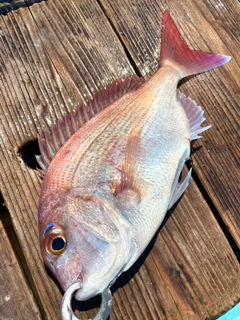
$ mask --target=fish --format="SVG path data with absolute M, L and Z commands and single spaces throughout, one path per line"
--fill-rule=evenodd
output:
M 167 212 L 182 196 L 188 186 L 191 175 L 191 169 L 180 184 L 179 179 L 184 165 L 190 156 L 190 141 L 200 138 L 200 134 L 209 128 L 201 126 L 205 119 L 203 110 L 195 101 L 177 90 L 178 83 L 183 78 L 221 66 L 230 60 L 229 56 L 204 52 L 190 49 L 183 40 L 168 11 L 164 11 L 162 19 L 161 47 L 158 70 L 151 78 L 145 80 L 135 75 L 116 80 L 94 96 L 86 105 L 79 106 L 76 111 L 67 115 L 41 137 L 38 138 L 41 155 L 37 158 L 43 178 L 38 208 L 40 244 L 43 261 L 56 277 L 65 293 L 62 300 L 61 313 L 63 319 L 77 319 L 71 309 L 71 299 L 74 294 L 76 299 L 82 301 L 97 295 L 103 296 L 100 309 L 95 319 L 106 319 L 110 315 L 112 298 L 110 288 L 119 276 L 133 265 L 143 252 L 159 228 Z

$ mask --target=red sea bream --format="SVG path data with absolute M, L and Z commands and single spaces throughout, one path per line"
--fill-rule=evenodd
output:
M 181 197 L 188 185 L 191 170 L 179 186 L 179 177 L 185 162 L 190 156 L 190 141 L 199 138 L 199 134 L 210 127 L 200 127 L 204 119 L 202 109 L 192 99 L 177 91 L 178 82 L 182 78 L 220 66 L 229 61 L 230 57 L 198 51 L 190 50 L 183 41 L 168 12 L 164 12 L 162 23 L 162 32 L 161 51 L 158 70 L 149 80 L 145 81 L 135 76 L 120 79 L 110 85 L 85 106 L 79 107 L 77 111 L 71 113 L 45 134 L 45 139 L 39 138 L 41 154 L 38 160 L 44 174 L 39 204 L 39 219 L 40 241 L 44 262 L 56 277 L 65 293 L 61 307 L 63 319 L 76 319 L 71 310 L 70 301 L 74 292 L 76 300 L 86 300 L 98 294 L 102 294 L 102 305 L 96 319 L 106 319 L 110 312 L 111 294 L 109 289 L 121 273 L 129 269 L 142 253 L 162 223 L 168 209 Z

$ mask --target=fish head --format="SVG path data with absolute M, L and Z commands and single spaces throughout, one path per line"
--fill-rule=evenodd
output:
M 130 253 L 130 245 L 128 235 L 129 231 L 125 224 L 119 219 L 119 215 L 116 208 L 105 200 L 94 196 L 80 195 L 76 190 L 54 190 L 46 193 L 42 192 L 39 204 L 39 218 L 40 240 L 41 251 L 45 265 L 49 268 L 57 279 L 64 291 L 76 282 L 81 282 L 81 287 L 76 293 L 75 298 L 78 300 L 86 300 L 98 294 L 102 293 L 105 289 L 110 287 L 122 271 Z

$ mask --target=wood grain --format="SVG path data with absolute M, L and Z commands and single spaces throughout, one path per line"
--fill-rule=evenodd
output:
M 1 220 L 0 221 L 0 291 L 0 320 L 20 320 L 33 319 L 40 320 L 41 316 L 31 291 L 28 285 L 25 277 L 21 267 L 16 257 Z M 3 207 L 1 207 L 0 215 L 1 219 L 5 213 L 6 209 Z
M 38 244 L 37 206 L 41 182 L 37 172 L 27 166 L 18 151 L 25 143 L 34 139 L 58 119 L 110 82 L 126 74 L 133 74 L 135 70 L 147 77 L 157 69 L 161 17 L 164 9 L 169 8 L 186 41 L 195 48 L 236 55 L 237 40 L 232 18 L 226 22 L 222 18 L 221 9 L 234 15 L 234 3 L 230 1 L 220 8 L 209 4 L 209 8 L 203 3 L 203 8 L 199 10 L 197 2 L 183 1 L 172 7 L 171 2 L 125 1 L 120 5 L 116 2 L 101 1 L 101 6 L 94 0 L 48 1 L 21 9 L 0 17 L 1 40 L 0 59 L 0 187 L 29 268 L 43 305 L 48 319 L 60 319 L 59 310 L 61 294 L 57 287 L 48 277 L 42 263 Z M 123 274 L 114 287 L 114 302 L 111 319 L 185 319 L 206 319 L 218 314 L 231 306 L 240 299 L 239 264 L 230 246 L 207 203 L 203 199 L 196 183 L 192 180 L 188 190 L 162 229 L 150 254 L 146 253 L 129 272 Z M 237 81 L 236 60 L 210 73 L 195 77 L 182 84 L 181 90 L 200 102 L 216 128 L 194 145 L 195 149 L 202 147 L 193 154 L 194 167 L 204 187 L 235 238 L 238 242 L 237 188 L 236 149 L 235 137 L 237 126 Z M 83 320 L 94 316 L 98 298 L 85 305 L 77 305 Z M 206 142 L 211 143 L 211 153 L 208 147 Z M 9 276 L 5 275 L 5 281 L 9 281 Z M 216 27 L 215 21 L 220 21 Z

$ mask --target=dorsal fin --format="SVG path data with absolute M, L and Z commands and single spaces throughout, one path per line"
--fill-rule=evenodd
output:
M 138 89 L 144 80 L 136 75 L 132 75 L 124 78 L 117 79 L 95 95 L 86 105 L 82 104 L 78 106 L 76 112 L 72 111 L 61 120 L 58 120 L 56 125 L 51 126 L 50 130 L 46 130 L 44 134 L 44 138 L 38 136 L 38 142 L 41 155 L 35 157 L 41 169 L 37 169 L 43 176 L 46 172 L 48 167 L 56 153 L 74 133 L 80 129 L 83 125 L 99 112 L 104 109 L 112 103 L 131 91 Z

